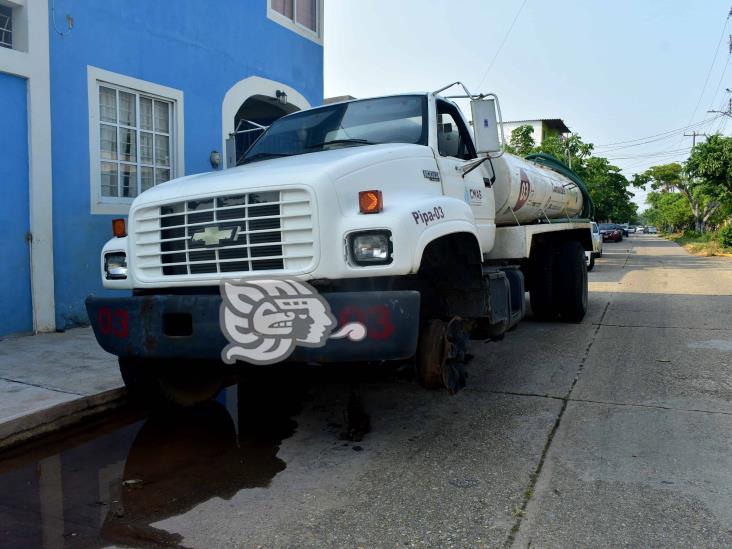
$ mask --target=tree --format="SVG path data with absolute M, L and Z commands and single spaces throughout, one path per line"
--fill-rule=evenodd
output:
M 629 183 L 626 177 L 621 173 L 619 168 L 610 164 L 606 158 L 598 157 L 588 157 L 581 168 L 581 176 L 585 182 L 595 205 L 596 219 L 620 222 L 634 222 L 637 217 L 637 205 L 631 201 L 634 195 L 628 190 Z
M 553 155 L 564 162 L 581 176 L 578 170 L 580 170 L 584 160 L 591 156 L 594 145 L 588 143 L 584 143 L 579 135 L 572 134 L 568 136 L 556 135 L 550 135 L 544 139 L 538 149 L 542 152 Z
M 686 163 L 686 170 L 690 177 L 704 180 L 708 187 L 706 190 L 719 198 L 728 198 L 732 193 L 732 137 L 727 137 L 718 134 L 710 136 L 707 140 L 696 145 L 692 150 L 689 158 Z
M 646 200 L 650 207 L 643 215 L 647 223 L 667 230 L 676 231 L 681 231 L 694 226 L 694 217 L 687 199 L 681 192 L 665 192 L 651 191 Z
M 732 209 L 732 138 L 717 134 L 709 137 L 706 142 L 700 143 L 694 147 L 685 165 L 686 171 L 695 188 L 696 193 L 704 198 L 708 208 L 713 210 L 704 214 L 702 230 L 709 221 L 720 223 L 729 217 L 729 213 Z M 719 214 L 723 214 L 721 220 Z
M 533 152 L 535 145 L 535 141 L 533 137 L 534 129 L 532 125 L 522 125 L 512 130 L 508 145 L 506 148 L 507 152 L 520 156 L 525 156 Z
M 685 170 L 679 162 L 651 167 L 642 174 L 633 177 L 633 185 L 637 187 L 643 187 L 648 184 L 654 190 L 664 192 L 679 192 L 687 199 L 693 215 L 695 229 L 699 232 L 704 232 L 707 224 L 710 219 L 721 206 L 719 186 L 699 175 L 699 166 L 703 165 L 709 167 L 712 163 L 706 158 L 698 158 L 691 172 L 689 168 L 690 159 Z M 698 144 L 692 152 L 692 157 L 698 147 L 703 144 Z

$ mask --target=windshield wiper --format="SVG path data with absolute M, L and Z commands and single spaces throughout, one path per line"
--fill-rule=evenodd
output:
M 261 152 L 244 158 L 242 164 L 245 164 L 252 161 L 259 160 L 263 160 L 269 158 L 292 156 L 288 153 Z
M 371 145 L 378 144 L 369 141 L 365 139 L 336 139 L 332 140 L 326 141 L 319 143 L 308 145 L 306 148 L 310 149 L 334 144 L 358 144 Z

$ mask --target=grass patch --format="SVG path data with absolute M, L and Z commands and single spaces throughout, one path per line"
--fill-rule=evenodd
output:
M 718 256 L 732 257 L 732 248 L 721 246 L 712 233 L 707 233 L 703 235 L 692 235 L 681 233 L 662 233 L 661 236 L 682 246 L 693 255 L 705 256 L 709 257 Z

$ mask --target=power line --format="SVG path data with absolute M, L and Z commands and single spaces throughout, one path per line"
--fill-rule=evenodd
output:
M 717 131 L 717 133 L 723 134 L 726 128 L 726 126 L 728 119 L 726 118 L 724 118 L 722 122 Z
M 728 99 L 723 99 L 723 100 L 719 107 L 715 112 L 720 113 L 720 120 L 718 124 L 715 133 L 721 134 L 723 128 L 726 124 L 730 112 L 732 112 L 732 100 Z M 725 91 L 729 94 L 732 92 L 728 87 Z M 709 129 L 711 130 L 711 124 Z
M 676 137 L 679 132 L 675 132 L 675 133 L 635 143 L 608 148 L 600 148 L 597 152 L 604 154 L 610 153 L 636 147 L 641 147 L 650 144 L 668 140 Z M 695 131 L 703 126 L 705 126 L 708 121 L 704 121 L 704 122 L 696 124 L 684 129 L 693 130 Z M 708 120 L 712 121 L 722 117 L 720 114 L 719 116 Z
M 723 80 L 732 57 L 732 35 L 730 35 L 729 40 L 729 49 L 726 62 L 724 68 L 720 77 L 711 102 L 709 106 L 708 111 L 712 109 L 714 102 L 717 96 L 722 85 Z
M 691 147 L 684 147 L 676 149 L 671 149 L 664 151 L 657 151 L 652 153 L 632 155 L 612 157 L 606 157 L 610 160 L 630 160 L 654 158 L 667 157 L 672 156 L 676 156 L 684 153 L 688 153 L 691 149 Z
M 732 14 L 732 8 L 726 18 L 723 26 L 722 31 L 715 50 L 712 62 L 709 68 L 700 94 L 696 104 L 689 121 L 689 125 L 694 117 L 703 98 L 707 85 L 715 64 L 719 52 L 720 46 L 725 35 L 729 19 Z
M 657 137 L 661 137 L 665 139 L 672 137 L 680 132 L 684 132 L 716 119 L 722 115 L 718 115 L 698 122 L 663 132 L 636 138 L 637 139 L 628 139 L 624 141 L 617 141 L 613 143 L 606 143 L 602 145 L 595 145 L 595 149 L 602 149 L 615 146 L 616 145 L 623 145 L 626 143 L 635 143 L 639 141 L 643 141 Z M 634 144 L 629 146 L 635 146 Z
M 634 170 L 637 174 L 639 170 L 637 168 L 644 165 L 649 166 L 656 165 L 656 161 L 652 159 L 641 159 L 643 160 L 638 160 L 629 164 L 625 166 L 622 170 L 627 172 L 633 170 Z M 672 160 L 674 156 L 670 156 L 667 160 Z
M 612 156 L 606 158 L 610 159 L 635 159 L 648 158 L 662 156 L 670 156 L 676 154 L 681 154 L 688 151 L 693 147 L 688 146 L 672 149 L 667 149 L 651 152 L 645 153 L 631 154 L 619 156 Z
M 717 119 L 721 117 L 721 114 L 701 121 L 671 130 L 639 138 L 616 142 L 598 145 L 595 146 L 596 149 L 625 148 L 640 145 L 646 143 L 637 143 L 642 141 L 649 142 L 659 141 L 668 138 L 673 137 L 681 132 L 687 131 Z
M 528 0 L 524 0 L 516 13 L 512 22 L 509 28 L 504 36 L 502 41 L 490 62 L 485 72 L 476 89 L 476 93 L 480 93 L 480 90 L 487 76 L 494 64 L 496 60 L 512 31 L 524 7 Z

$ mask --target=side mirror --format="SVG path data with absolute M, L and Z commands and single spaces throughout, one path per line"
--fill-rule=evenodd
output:
M 493 153 L 502 151 L 501 142 L 499 136 L 499 122 L 498 117 L 497 102 L 495 98 L 489 98 L 485 99 L 471 100 L 471 107 L 476 148 L 478 154 L 489 153 Z
M 232 168 L 236 166 L 236 148 L 235 137 L 232 135 L 226 139 L 225 146 L 226 144 L 225 153 L 225 162 L 224 169 Z

